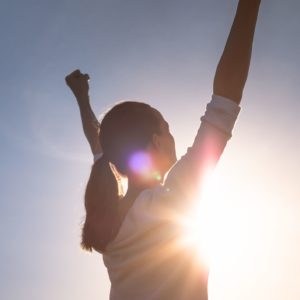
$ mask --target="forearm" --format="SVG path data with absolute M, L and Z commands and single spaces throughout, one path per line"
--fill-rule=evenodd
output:
M 79 106 L 82 123 L 84 133 L 87 139 L 90 146 L 91 150 L 94 155 L 102 152 L 101 146 L 99 140 L 100 124 L 97 119 L 90 105 L 90 103 L 88 99 L 84 99 L 87 101 L 79 101 L 83 99 L 77 99 L 78 104 Z
M 241 100 L 244 88 L 248 75 L 251 57 L 252 48 L 255 29 L 260 3 L 260 0 L 240 0 L 238 6 L 236 14 L 227 42 L 223 53 L 217 68 L 213 86 L 214 94 L 226 97 L 234 101 L 239 104 Z

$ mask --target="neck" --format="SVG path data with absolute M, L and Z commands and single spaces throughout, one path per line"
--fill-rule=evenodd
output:
M 128 180 L 128 187 L 126 195 L 130 195 L 132 196 L 137 195 L 144 190 L 147 189 L 151 188 L 157 185 L 163 181 L 161 179 L 160 181 L 155 179 L 151 180 L 136 180 L 136 178 L 133 178 L 135 179 L 129 177 Z

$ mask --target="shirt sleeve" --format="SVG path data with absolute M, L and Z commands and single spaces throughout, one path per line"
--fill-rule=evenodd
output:
M 173 199 L 176 198 L 180 205 L 189 205 L 191 201 L 199 191 L 204 178 L 208 171 L 212 170 L 217 163 L 228 141 L 231 137 L 233 128 L 238 115 L 240 111 L 240 107 L 236 103 L 229 99 L 214 94 L 209 104 L 207 105 L 205 114 L 201 119 L 201 124 L 193 144 L 188 150 L 186 154 L 176 163 L 170 171 L 164 183 L 165 190 L 171 193 Z
M 103 153 L 98 153 L 94 154 L 94 163 L 98 160 L 103 156 Z

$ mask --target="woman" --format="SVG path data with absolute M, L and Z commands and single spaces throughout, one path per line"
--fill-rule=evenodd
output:
M 239 105 L 248 74 L 255 27 L 260 4 L 260 0 L 240 0 L 229 37 L 215 75 L 212 100 L 208 105 L 193 145 L 180 160 L 176 163 L 175 144 L 167 123 L 159 112 L 145 103 L 125 102 L 114 106 L 104 117 L 101 123 L 101 128 L 90 107 L 88 93 L 88 75 L 77 70 L 66 77 L 66 81 L 73 92 L 78 102 L 85 134 L 90 144 L 95 160 L 87 186 L 85 197 L 86 218 L 82 233 L 82 247 L 90 251 L 95 250 L 103 254 L 104 262 L 108 270 L 111 283 L 110 299 L 179 299 L 207 299 L 207 284 L 208 272 L 204 266 L 196 263 L 193 250 L 181 242 L 183 232 L 179 220 L 193 208 L 195 196 L 199 189 L 201 181 L 207 168 L 215 165 L 223 151 L 229 138 L 240 109 Z M 128 177 L 128 190 L 124 196 L 121 184 L 121 176 Z

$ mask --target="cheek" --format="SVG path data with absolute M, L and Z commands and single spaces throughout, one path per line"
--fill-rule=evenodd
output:
M 175 140 L 173 136 L 171 134 L 170 136 L 170 146 L 173 150 L 174 152 L 175 150 Z
M 175 141 L 172 135 L 171 135 L 168 142 L 168 154 L 172 157 L 172 161 L 174 159 L 176 159 Z
M 176 150 L 175 141 L 173 138 L 172 151 L 172 163 L 175 163 L 177 161 Z

